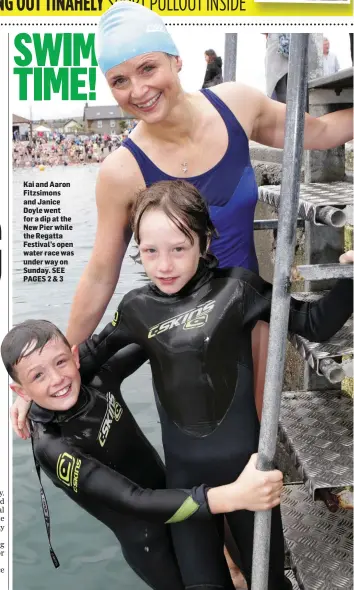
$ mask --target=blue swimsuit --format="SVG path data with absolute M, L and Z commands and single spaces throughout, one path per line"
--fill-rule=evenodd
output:
M 221 160 L 212 168 L 203 174 L 185 179 L 197 188 L 208 203 L 211 217 L 219 233 L 219 238 L 212 242 L 211 251 L 217 257 L 220 267 L 228 267 L 239 266 L 258 273 L 258 264 L 254 246 L 253 229 L 254 212 L 258 196 L 258 191 L 255 176 L 250 160 L 248 139 L 242 127 L 232 112 L 221 99 L 208 89 L 202 89 L 202 93 L 218 111 L 227 128 L 229 140 L 226 152 Z M 160 170 L 131 139 L 127 138 L 123 144 L 134 156 L 139 166 L 147 187 L 158 181 L 177 179 Z

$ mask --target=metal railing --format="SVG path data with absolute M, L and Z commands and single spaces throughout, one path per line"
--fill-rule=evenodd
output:
M 300 183 L 307 90 L 308 45 L 309 34 L 297 34 L 291 36 L 287 97 L 284 150 L 278 232 L 270 326 L 270 335 L 259 445 L 258 451 L 259 455 L 257 468 L 264 471 L 272 470 L 276 447 L 284 368 L 290 301 L 291 268 L 295 249 Z M 271 518 L 271 511 L 255 512 L 252 581 L 252 590 L 268 590 L 268 582 Z

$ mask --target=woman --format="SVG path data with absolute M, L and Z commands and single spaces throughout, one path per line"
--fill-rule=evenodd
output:
M 207 66 L 203 84 L 202 88 L 209 88 L 217 85 L 223 83 L 222 70 L 222 59 L 216 55 L 216 53 L 213 49 L 209 49 L 205 51 L 205 61 L 207 62 Z
M 68 329 L 69 341 L 79 343 L 91 334 L 100 321 L 116 287 L 123 258 L 130 239 L 129 216 L 138 190 L 159 180 L 178 178 L 186 179 L 197 187 L 210 206 L 211 216 L 220 236 L 219 241 L 211 243 L 211 249 L 218 258 L 220 266 L 238 265 L 256 271 L 257 265 L 253 239 L 253 218 L 257 197 L 257 187 L 249 156 L 248 139 L 279 148 L 283 147 L 284 139 L 285 106 L 272 101 L 257 90 L 235 83 L 220 84 L 215 89 L 192 93 L 184 93 L 177 76 L 183 65 L 178 51 L 159 16 L 139 4 L 121 1 L 115 4 L 101 18 L 100 26 L 101 46 L 98 60 L 114 97 L 123 109 L 140 121 L 120 148 L 106 158 L 100 169 L 96 189 L 98 224 L 94 247 L 88 264 L 79 283 L 73 303 Z M 328 149 L 352 139 L 352 109 L 346 109 L 317 118 L 306 116 L 304 149 Z
M 155 388 L 155 396 L 161 422 L 168 487 L 186 489 L 203 480 L 209 486 L 224 485 L 239 475 L 258 446 L 259 426 L 253 395 L 253 372 L 251 348 L 251 330 L 258 318 L 269 322 L 272 287 L 253 272 L 240 268 L 217 269 L 215 257 L 208 255 L 208 247 L 215 230 L 203 198 L 191 184 L 184 181 L 167 181 L 154 184 L 141 192 L 137 199 L 132 225 L 135 239 L 139 247 L 139 256 L 151 283 L 125 295 L 112 322 L 99 334 L 85 341 L 80 348 L 80 363 L 83 379 L 87 378 L 121 348 L 133 342 L 140 345 L 149 357 Z M 185 586 L 197 590 L 231 590 L 233 586 L 223 556 L 223 522 L 221 518 L 219 536 L 214 530 L 214 524 L 185 522 L 171 529 L 178 561 Z M 342 327 L 353 311 L 353 281 L 348 279 L 339 282 L 327 295 L 316 302 L 307 303 L 292 299 L 290 305 L 289 330 L 313 341 L 325 341 Z M 243 570 L 250 589 L 251 585 L 253 533 L 253 514 L 245 509 L 225 515 L 240 552 Z M 272 523 L 268 588 L 272 590 L 286 590 L 292 586 L 284 574 L 284 546 L 279 506 L 272 511 Z

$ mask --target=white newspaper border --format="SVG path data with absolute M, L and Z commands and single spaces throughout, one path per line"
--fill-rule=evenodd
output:
M 4 148 L 8 137 L 8 151 L 1 149 L 0 167 L 1 189 L 1 221 L 2 237 L 0 244 L 2 255 L 2 276 L 0 282 L 0 297 L 2 313 L 0 315 L 0 335 L 1 341 L 12 325 L 12 282 L 9 278 L 9 267 L 12 268 L 12 117 L 10 110 L 11 97 L 16 88 L 15 84 L 9 84 L 13 66 L 9 61 L 9 33 L 19 33 L 24 28 L 30 28 L 31 32 L 47 32 L 50 26 L 50 32 L 57 33 L 64 31 L 63 25 L 80 31 L 95 32 L 100 17 L 76 17 L 71 19 L 67 17 L 45 17 L 1 17 L 0 28 L 0 79 L 2 83 L 2 99 L 0 121 L 0 130 Z M 219 31 L 242 33 L 246 31 L 270 33 L 287 30 L 287 32 L 320 32 L 325 28 L 343 29 L 345 33 L 354 32 L 354 22 L 347 17 L 278 17 L 164 17 L 165 24 L 170 27 L 172 35 L 175 27 L 181 28 L 185 27 L 187 36 L 194 27 L 215 27 Z M 12 484 L 12 431 L 9 425 L 9 408 L 12 403 L 12 395 L 8 387 L 9 380 L 6 372 L 0 362 L 0 384 L 1 388 L 0 407 L 1 422 L 0 427 L 1 452 L 0 459 L 0 490 L 5 492 L 4 517 L 5 530 L 0 535 L 0 543 L 5 541 L 6 549 L 4 557 L 0 557 L 0 567 L 5 569 L 4 575 L 0 573 L 0 589 L 12 590 L 13 575 L 12 558 Z M 45 536 L 44 524 L 42 532 Z

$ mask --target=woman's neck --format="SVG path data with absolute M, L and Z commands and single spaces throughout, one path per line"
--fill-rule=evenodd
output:
M 195 94 L 184 93 L 181 89 L 181 92 L 167 117 L 159 123 L 149 124 L 141 121 L 141 130 L 144 135 L 148 134 L 151 139 L 178 146 L 185 145 L 186 141 L 193 141 L 197 129 L 202 119 L 200 115 L 200 110 L 197 105 L 197 98 Z

